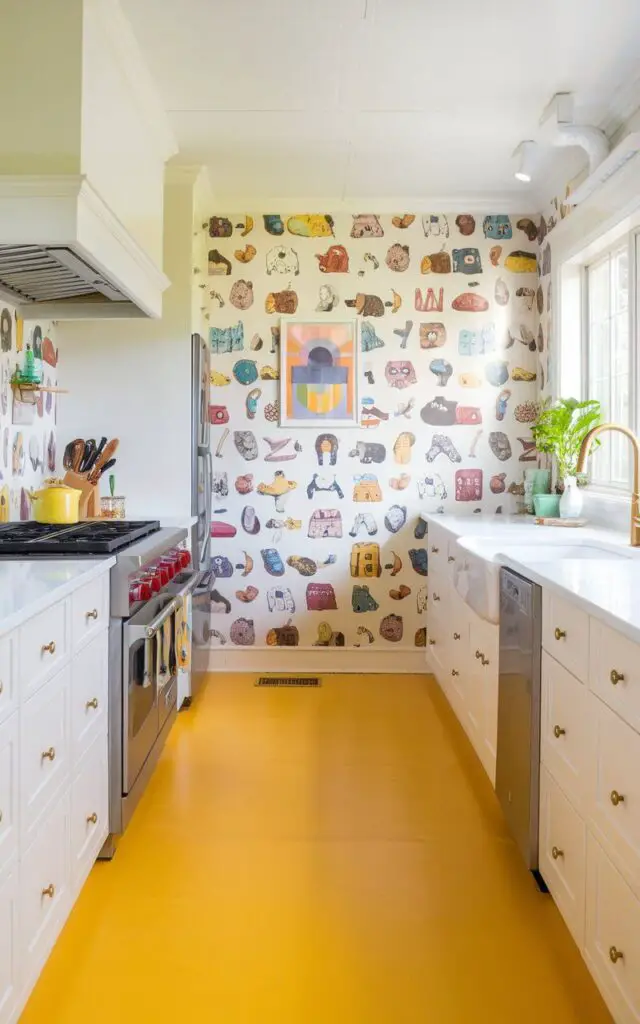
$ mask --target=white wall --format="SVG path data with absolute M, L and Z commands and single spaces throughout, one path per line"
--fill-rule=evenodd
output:
M 65 364 L 61 374 L 61 385 L 71 391 L 59 413 L 59 435 L 62 446 L 75 437 L 119 436 L 120 442 L 115 470 L 118 493 L 126 495 L 128 518 L 188 516 L 191 511 L 191 332 L 200 326 L 192 324 L 192 298 L 193 179 L 167 185 L 165 192 L 164 268 L 173 282 L 165 294 L 161 321 L 64 322 L 58 329 L 65 351 Z M 105 479 L 102 493 L 108 493 Z

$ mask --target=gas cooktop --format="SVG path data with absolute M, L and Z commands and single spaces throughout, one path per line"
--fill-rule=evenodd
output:
M 74 525 L 47 525 L 34 522 L 20 522 L 0 525 L 0 558 L 4 555 L 21 555 L 31 558 L 46 555 L 72 554 L 80 556 L 95 555 L 108 555 L 127 547 L 136 541 L 160 529 L 159 521 L 138 521 L 106 520 L 82 522 Z

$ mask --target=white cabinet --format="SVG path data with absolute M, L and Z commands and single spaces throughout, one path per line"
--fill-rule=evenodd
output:
M 587 894 L 585 959 L 605 998 L 617 1024 L 640 1024 L 640 903 L 592 835 L 587 841 Z
M 17 642 L 15 634 L 10 634 L 0 640 L 0 722 L 11 714 L 17 708 L 17 693 L 16 672 Z
M 450 534 L 440 525 L 430 523 L 427 540 L 429 559 L 426 660 L 429 668 L 435 675 L 487 772 L 493 786 L 495 779 L 497 724 L 499 626 L 480 619 L 456 591 L 452 582 L 456 556 L 456 545 Z
M 106 734 L 99 735 L 83 761 L 82 768 L 73 782 L 71 794 L 71 868 L 73 889 L 76 893 L 82 886 L 108 834 L 108 807 L 107 738 Z
M 21 859 L 19 905 L 20 913 L 21 961 L 27 981 L 35 980 L 55 941 L 62 921 L 67 913 L 70 896 L 69 847 L 69 797 L 66 793 L 55 806 L 33 842 Z
M 539 869 L 577 944 L 582 947 L 584 939 L 586 867 L 586 825 L 542 764 L 540 779 L 540 804 Z
M 589 615 L 571 602 L 550 591 L 543 590 L 543 647 L 578 679 L 583 680 L 588 679 L 589 659 Z
M 104 573 L 32 617 L 0 640 L 0 902 L 0 1024 L 14 1024 L 108 833 L 108 575 Z
M 595 702 L 595 740 L 590 752 L 590 796 L 588 808 L 589 824 L 600 843 L 640 898 L 640 736 L 597 698 L 592 698 Z
M 33 618 L 19 629 L 18 638 L 21 694 L 23 699 L 31 695 L 36 689 L 68 660 L 70 644 L 69 623 L 69 600 L 59 602 Z
M 27 840 L 53 800 L 66 782 L 69 775 L 70 745 L 70 670 L 68 665 L 25 703 L 21 716 L 20 761 L 21 773 L 21 826 L 23 837 Z
M 593 753 L 595 714 L 592 697 L 585 686 L 544 651 L 542 658 L 541 701 L 541 759 L 579 811 L 584 815 L 590 783 L 589 768 Z
M 590 688 L 610 707 L 624 718 L 636 731 L 640 732 L 640 651 L 639 646 L 597 620 L 592 620 L 590 628 L 590 648 L 589 681 Z
M 71 595 L 71 626 L 73 647 L 77 650 L 82 644 L 101 633 L 108 623 L 109 609 L 109 595 L 108 578 L 103 575 L 79 588 Z
M 108 689 L 108 632 L 104 630 L 74 657 L 72 665 L 71 706 L 71 725 L 73 749 L 73 757 L 77 761 L 89 747 L 97 735 L 106 733 Z
M 17 853 L 18 845 L 19 752 L 19 715 L 15 713 L 0 725 L 0 870 Z
M 18 957 L 19 947 L 18 924 L 18 875 L 17 864 L 15 860 L 2 875 L 0 882 L 0 1021 L 10 1020 L 17 1001 L 18 985 Z

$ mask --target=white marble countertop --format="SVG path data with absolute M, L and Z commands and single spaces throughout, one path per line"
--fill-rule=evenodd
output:
M 84 584 L 106 572 L 115 564 L 115 557 L 92 560 L 82 559 L 30 560 L 0 560 L 0 637 L 10 631 Z
M 571 600 L 578 606 L 635 642 L 640 643 L 640 567 L 635 560 L 598 561 L 564 559 L 557 562 L 536 563 L 511 556 L 500 556 L 501 563 L 543 587 L 554 591 Z
M 596 527 L 572 528 L 556 528 L 536 525 L 534 517 L 482 515 L 460 516 L 423 513 L 420 517 L 442 527 L 477 556 L 494 565 L 496 574 L 500 565 L 506 566 L 543 587 L 553 590 L 636 642 L 640 644 L 640 548 L 630 548 L 628 534 Z M 611 554 L 611 560 L 604 555 L 596 559 L 572 558 L 566 552 L 566 546 L 583 545 L 599 545 Z M 532 548 L 549 545 L 563 545 L 563 556 L 552 561 L 540 559 Z M 465 538 L 477 538 L 485 542 L 465 544 Z

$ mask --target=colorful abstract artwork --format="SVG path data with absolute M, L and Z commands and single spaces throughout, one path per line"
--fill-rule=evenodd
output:
M 280 424 L 300 427 L 329 426 L 334 428 L 358 426 L 357 380 L 358 330 L 356 321 L 310 321 L 283 319 L 281 325 L 281 415 Z

